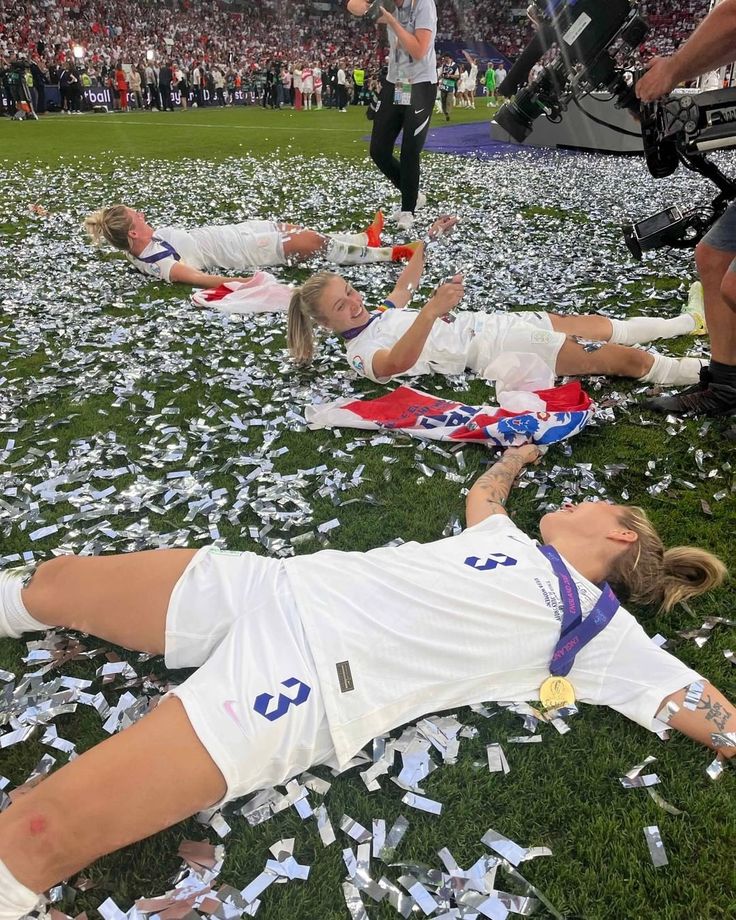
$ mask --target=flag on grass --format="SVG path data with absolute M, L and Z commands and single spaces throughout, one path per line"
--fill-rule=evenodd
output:
M 247 314 L 269 312 L 287 312 L 293 289 L 289 286 L 281 283 L 268 272 L 258 271 L 247 282 L 229 281 L 215 288 L 194 290 L 190 298 L 195 305 L 215 309 L 228 314 Z
M 398 430 L 423 439 L 454 441 L 476 441 L 503 446 L 516 446 L 526 443 L 549 445 L 572 437 L 584 428 L 593 417 L 593 404 L 578 382 L 574 381 L 563 386 L 535 391 L 534 395 L 542 401 L 546 411 L 512 412 L 493 406 L 473 406 L 433 396 L 407 386 L 401 386 L 384 396 L 374 399 L 345 398 L 332 402 L 307 407 L 305 414 L 310 428 L 347 427 L 371 430 L 382 429 Z

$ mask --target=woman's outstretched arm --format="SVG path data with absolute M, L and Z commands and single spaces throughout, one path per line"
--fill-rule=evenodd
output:
M 171 267 L 169 278 L 171 282 L 188 284 L 200 288 L 215 288 L 227 282 L 246 282 L 252 279 L 248 277 L 230 277 L 210 274 L 198 270 L 182 262 L 178 262 Z
M 441 285 L 423 307 L 410 327 L 392 347 L 378 351 L 373 355 L 372 368 L 374 375 L 381 380 L 404 373 L 414 366 L 418 361 L 436 320 L 450 312 L 462 299 L 464 292 L 462 276 L 455 276 L 452 280 Z
M 466 498 L 466 526 L 471 527 L 492 515 L 500 514 L 507 515 L 506 503 L 510 490 L 523 467 L 538 460 L 542 454 L 539 448 L 532 443 L 518 447 L 509 447 L 495 463 L 475 481 Z
M 397 308 L 403 308 L 409 303 L 418 289 L 425 263 L 426 255 L 426 248 L 425 241 L 421 241 L 410 260 L 401 273 L 388 299 Z M 428 228 L 427 237 L 430 242 L 438 239 L 441 235 L 451 232 L 457 223 L 457 218 L 449 215 L 442 215 Z
M 678 691 L 665 698 L 662 702 L 662 709 L 673 703 L 678 709 L 668 718 L 668 724 L 689 737 L 709 747 L 717 750 L 726 758 L 736 757 L 736 737 L 733 746 L 719 745 L 712 735 L 736 733 L 736 706 L 732 705 L 720 691 L 711 684 L 706 682 L 701 695 L 693 710 L 684 705 L 687 688 Z

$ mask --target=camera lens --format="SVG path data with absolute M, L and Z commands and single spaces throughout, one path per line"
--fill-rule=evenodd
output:
M 519 143 L 523 143 L 532 130 L 532 122 L 542 114 L 544 110 L 535 92 L 530 92 L 529 88 L 524 88 L 517 95 L 514 100 L 501 107 L 495 115 L 495 121 L 512 137 Z
M 507 103 L 499 109 L 495 116 L 495 120 L 517 143 L 522 143 L 528 136 L 532 129 L 532 124 L 517 107 L 512 103 Z

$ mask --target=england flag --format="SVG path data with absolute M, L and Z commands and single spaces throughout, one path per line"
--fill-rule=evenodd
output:
M 375 399 L 344 398 L 336 401 L 307 407 L 305 414 L 310 428 L 346 427 L 373 430 L 387 429 L 400 431 L 422 439 L 453 441 L 476 441 L 501 447 L 518 446 L 527 443 L 549 445 L 568 439 L 582 430 L 594 416 L 594 404 L 576 380 L 563 386 L 533 392 L 545 409 L 514 412 L 491 406 L 474 406 L 433 396 L 407 386 L 401 386 L 387 394 Z

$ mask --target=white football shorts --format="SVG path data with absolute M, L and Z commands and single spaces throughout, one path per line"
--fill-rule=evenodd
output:
M 281 561 L 252 554 L 229 552 L 209 546 L 199 549 L 174 587 L 167 612 L 165 660 L 169 668 L 197 668 L 196 672 L 171 692 L 180 699 L 196 734 L 224 776 L 228 788 L 223 802 L 269 786 L 281 784 L 314 764 L 337 765 L 315 667 Z
M 241 239 L 243 264 L 242 268 L 258 268 L 285 264 L 286 260 L 283 245 L 284 232 L 279 229 L 280 224 L 270 221 L 246 221 L 238 225 Z
M 554 374 L 556 371 L 557 356 L 567 337 L 565 333 L 553 331 L 549 315 L 543 312 L 524 311 L 507 313 L 495 312 L 487 315 L 481 328 L 477 328 L 468 356 L 468 366 L 477 373 L 482 375 L 487 367 L 499 356 L 506 353 L 523 353 L 538 355 Z

